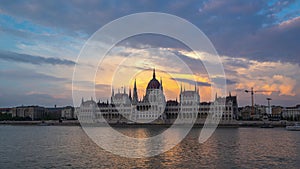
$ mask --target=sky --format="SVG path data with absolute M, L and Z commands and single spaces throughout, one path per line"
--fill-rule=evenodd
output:
M 25 1 L 2 0 L 0 6 L 0 107 L 8 107 L 22 105 L 62 106 L 67 105 L 72 105 L 72 78 L 78 55 L 86 42 L 98 29 L 110 22 L 123 16 L 140 12 L 162 12 L 178 16 L 192 23 L 207 36 L 214 46 L 222 61 L 226 75 L 228 91 L 238 96 L 239 106 L 250 105 L 250 95 L 242 91 L 252 87 L 256 90 L 269 90 L 275 92 L 262 92 L 255 95 L 255 104 L 267 104 L 266 97 L 272 98 L 271 105 L 291 106 L 299 104 L 300 96 L 300 47 L 300 2 L 295 0 L 287 1 L 282 0 L 260 1 L 220 0 L 174 1 L 138 1 L 114 0 L 98 1 L 94 0 L 86 1 L 71 0 L 67 1 L 60 1 L 56 0 L 48 1 L 31 0 Z M 152 78 L 151 71 L 155 66 L 157 70 L 157 79 L 162 78 L 165 92 L 167 99 L 177 99 L 181 84 L 188 90 L 192 90 L 195 78 L 200 89 L 201 101 L 210 101 L 210 90 L 211 80 L 202 64 L 203 60 L 210 60 L 209 56 L 203 52 L 201 59 L 194 57 L 193 53 L 181 43 L 167 37 L 152 35 L 142 35 L 124 40 L 118 44 L 107 54 L 105 66 L 99 66 L 95 82 L 84 81 L 84 74 L 82 83 L 95 83 L 97 90 L 97 99 L 105 100 L 110 97 L 112 85 L 116 91 L 131 88 L 136 78 L 141 98 L 148 82 Z M 194 76 L 182 71 L 181 66 L 181 61 L 188 65 L 195 74 Z M 111 66 L 119 64 L 118 70 L 112 70 Z M 119 30 L 126 29 L 126 25 Z M 133 70 L 129 76 L 125 72 L 129 73 Z M 173 60 L 179 58 L 178 62 Z

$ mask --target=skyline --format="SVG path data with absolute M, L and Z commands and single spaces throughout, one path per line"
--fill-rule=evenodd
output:
M 223 62 L 227 79 L 228 91 L 237 94 L 240 106 L 250 105 L 250 95 L 239 90 L 254 88 L 258 90 L 277 90 L 281 92 L 257 94 L 255 98 L 255 104 L 267 104 L 266 98 L 271 96 L 273 105 L 293 106 L 299 103 L 300 95 L 300 66 L 300 49 L 296 47 L 300 42 L 300 3 L 295 1 L 244 2 L 232 0 L 232 1 L 194 1 L 187 2 L 175 1 L 146 1 L 129 2 L 125 1 L 108 1 L 100 2 L 92 1 L 84 2 L 70 1 L 66 2 L 54 1 L 45 2 L 35 1 L 19 2 L 5 1 L 1 2 L 0 13 L 0 77 L 1 81 L 0 88 L 0 107 L 15 106 L 23 104 L 35 104 L 48 106 L 59 105 L 72 105 L 72 92 L 71 88 L 73 68 L 81 48 L 91 35 L 102 26 L 119 17 L 138 12 L 163 12 L 173 14 L 188 20 L 204 32 L 215 47 Z M 178 69 L 178 63 L 169 64 L 168 59 L 176 56 L 183 60 L 192 70 L 197 73 L 195 78 L 200 88 L 201 101 L 210 101 L 208 91 L 210 84 L 207 74 L 199 59 L 195 58 L 192 52 L 181 43 L 173 39 L 155 35 L 144 35 L 130 38 L 116 45 L 107 56 L 107 67 L 101 67 L 99 71 L 104 71 L 108 76 L 103 78 L 106 83 L 95 83 L 99 89 L 98 94 L 102 97 L 108 97 L 112 94 L 109 82 L 114 76 L 109 68 L 111 64 L 122 63 L 123 67 L 117 71 L 143 70 L 138 76 L 113 82 L 122 86 L 132 87 L 133 81 L 136 77 L 140 91 L 144 89 L 147 82 L 151 76 L 141 75 L 154 67 L 158 70 L 158 76 L 163 78 L 167 99 L 174 99 L 178 97 L 179 87 L 174 84 L 174 80 L 187 86 L 193 85 L 192 76 Z M 131 64 L 136 57 L 140 59 L 145 56 L 153 56 L 143 63 Z M 208 53 L 203 53 L 200 59 L 209 61 Z M 172 74 L 161 73 L 172 68 Z

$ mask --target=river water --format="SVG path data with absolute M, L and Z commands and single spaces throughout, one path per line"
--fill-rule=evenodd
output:
M 198 137 L 201 130 L 196 128 L 191 130 L 187 137 L 179 144 L 172 149 L 162 154 L 148 158 L 140 158 L 136 159 L 121 157 L 108 152 L 97 146 L 84 132 L 79 126 L 13 126 L 0 126 L 0 168 L 6 169 L 9 168 L 290 168 L 300 168 L 300 132 L 287 131 L 283 128 L 264 129 L 258 128 L 221 128 L 217 129 L 211 138 L 203 144 L 198 144 Z M 156 128 L 146 127 L 138 128 L 126 128 L 120 129 L 122 133 L 141 133 L 147 136 L 157 130 Z

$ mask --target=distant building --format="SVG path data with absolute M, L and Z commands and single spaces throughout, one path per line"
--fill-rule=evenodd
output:
M 198 90 L 195 85 L 195 89 L 193 90 L 185 91 L 187 90 L 182 90 L 182 86 L 181 88 L 180 95 L 179 94 L 180 100 L 180 109 L 179 118 L 182 119 L 197 118 L 198 113 L 200 104 L 200 99 L 199 90 Z
M 36 106 L 19 106 L 21 107 L 16 107 L 11 109 L 12 116 L 13 118 L 17 118 L 31 120 L 42 120 L 45 115 L 45 109 L 44 107 Z
M 180 107 L 178 102 L 176 101 L 178 100 L 172 101 L 174 100 L 169 100 L 168 102 L 167 100 L 165 112 L 166 118 L 167 119 L 171 120 L 176 119 L 180 110 Z
M 228 99 L 225 97 L 218 97 L 220 98 L 216 98 L 216 100 L 212 103 L 213 105 L 213 111 L 216 117 L 224 121 L 230 121 L 234 119 L 233 106 L 233 101 Z
M 12 108 L 0 108 L 0 114 L 11 114 L 11 112 Z
M 198 114 L 198 118 L 206 118 L 210 112 L 211 106 L 212 103 L 210 102 L 201 102 L 199 107 Z
M 65 119 L 74 119 L 77 117 L 76 116 L 74 112 L 74 108 L 70 106 L 64 107 L 52 107 L 48 108 L 37 106 L 17 106 L 19 107 L 10 108 L 9 113 L 10 113 L 13 120 L 58 120 L 62 118 Z M 8 112 L 8 108 L 4 111 Z M 0 110 L 1 112 L 1 108 Z
M 96 115 L 100 114 L 97 103 L 92 99 L 88 101 L 84 101 L 82 98 L 82 102 L 80 106 L 80 110 L 78 118 L 79 121 L 85 123 L 92 123 L 96 122 L 96 117 Z M 98 121 L 100 118 L 103 119 L 103 118 L 99 117 L 98 119 L 97 117 Z
M 239 113 L 238 109 L 238 105 L 237 96 L 234 96 L 230 93 L 232 92 L 229 92 L 229 96 L 226 97 L 226 104 L 224 105 L 228 105 L 226 106 L 231 105 L 232 107 L 232 114 L 233 112 L 232 116 L 234 116 L 231 118 L 238 120 Z
M 179 96 L 180 100 L 178 101 L 170 100 L 166 102 L 163 87 L 162 80 L 158 81 L 156 78 L 155 70 L 153 70 L 153 77 L 149 82 L 146 89 L 146 94 L 139 100 L 137 93 L 136 81 L 134 82 L 133 93 L 130 88 L 127 94 L 125 87 L 122 93 L 119 89 L 117 93 L 112 89 L 111 103 L 105 102 L 97 103 L 92 99 L 85 102 L 82 98 L 82 102 L 79 109 L 75 109 L 76 114 L 78 114 L 78 118 L 81 122 L 88 123 L 102 122 L 105 120 L 111 123 L 142 122 L 140 123 L 161 123 L 166 122 L 171 123 L 178 117 L 183 122 L 188 121 L 191 119 L 205 119 L 209 113 L 218 113 L 217 117 L 224 121 L 231 121 L 236 119 L 238 111 L 237 97 L 230 94 L 226 97 L 216 97 L 215 102 L 201 103 L 200 100 L 199 89 L 195 86 L 194 90 L 186 90 L 181 88 Z
M 66 106 L 68 107 L 63 107 L 61 111 L 61 118 L 64 119 L 71 120 L 72 119 L 76 119 L 76 117 L 74 113 L 74 108 L 70 106 Z
M 0 118 L 1 122 L 3 120 L 12 120 L 12 114 L 11 110 L 13 109 L 10 108 L 0 108 Z
M 80 107 L 74 107 L 74 118 L 77 119 L 78 119 L 78 118 L 80 111 Z
M 62 112 L 63 108 L 62 107 L 58 107 L 54 106 L 56 107 L 45 108 L 45 115 L 44 119 L 47 120 L 57 120 L 61 119 Z
M 251 115 L 252 107 L 250 106 L 247 106 L 239 108 L 239 120 L 251 120 L 252 119 Z
M 300 105 L 297 105 L 293 107 L 286 107 L 282 109 L 282 115 L 283 119 L 284 119 L 292 121 L 300 121 Z
M 269 121 L 270 120 L 274 120 L 278 121 L 282 119 L 282 109 L 284 109 L 280 106 L 272 106 L 271 109 L 271 114 L 268 114 Z
M 263 105 L 255 105 L 255 114 L 259 117 L 257 118 L 261 118 L 266 115 L 267 115 L 267 106 Z

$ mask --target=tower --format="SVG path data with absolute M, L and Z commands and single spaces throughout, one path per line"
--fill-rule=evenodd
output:
M 129 97 L 130 101 L 132 101 L 131 90 L 131 88 L 129 88 Z
M 136 78 L 134 84 L 133 93 L 132 104 L 137 104 L 138 102 L 138 97 L 136 83 Z
M 114 92 L 114 88 L 112 86 L 112 90 L 111 101 L 111 105 L 113 102 Z
M 161 90 L 163 93 L 163 87 L 162 78 L 160 78 L 160 84 Z

